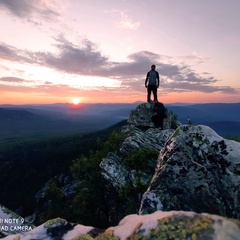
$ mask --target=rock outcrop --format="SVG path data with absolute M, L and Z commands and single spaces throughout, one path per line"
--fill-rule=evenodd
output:
M 116 188 L 120 188 L 128 183 L 135 184 L 139 179 L 135 177 L 135 171 L 131 169 L 126 169 L 122 163 L 125 157 L 135 149 L 145 148 L 159 151 L 159 156 L 156 162 L 156 167 L 155 174 L 151 176 L 145 172 L 141 172 L 140 179 L 141 182 L 149 185 L 148 189 L 145 193 L 141 202 L 140 214 L 148 214 L 160 210 L 168 211 L 171 210 L 179 210 L 199 212 L 205 212 L 240 219 L 240 143 L 222 138 L 217 133 L 207 126 L 181 125 L 176 121 L 172 113 L 167 113 L 168 117 L 164 122 L 165 130 L 161 130 L 154 128 L 151 120 L 152 109 L 153 105 L 146 103 L 138 106 L 131 114 L 128 120 L 128 125 L 123 130 L 128 135 L 120 148 L 121 158 L 111 153 L 101 162 L 102 173 Z M 178 127 L 174 130 L 171 126 Z
M 206 212 L 234 218 L 240 219 L 240 142 L 224 139 L 210 128 L 206 126 L 186 126 L 184 125 L 179 127 L 167 142 L 160 152 L 157 168 L 148 190 L 144 195 L 141 206 L 140 213 L 143 214 L 150 213 L 160 209 L 163 210 L 180 210 L 200 212 Z
M 151 121 L 152 113 L 153 115 L 154 102 L 149 102 L 151 103 L 144 103 L 139 105 L 136 109 L 132 111 L 129 117 L 128 122 L 130 126 L 134 126 L 140 128 L 140 129 L 144 129 L 153 128 L 154 126 L 153 122 Z M 180 125 L 180 124 L 176 119 L 176 118 L 173 113 L 167 111 L 166 114 L 167 114 L 167 118 L 165 118 L 163 123 L 164 129 L 173 129 Z
M 159 128 L 155 128 L 153 122 L 152 124 L 151 118 L 153 111 L 153 103 L 144 103 L 137 106 L 136 110 L 132 111 L 128 120 L 128 125 L 123 128 L 123 132 L 127 135 L 122 145 L 120 150 L 121 156 L 117 156 L 117 155 L 113 153 L 109 153 L 103 160 L 100 165 L 102 169 L 102 173 L 105 178 L 113 184 L 116 188 L 120 188 L 127 184 L 136 185 L 136 181 L 140 181 L 144 184 L 149 184 L 152 177 L 152 175 L 148 176 L 145 172 L 141 172 L 136 178 L 136 173 L 135 171 L 124 166 L 123 161 L 133 150 L 137 149 L 146 148 L 152 150 L 160 151 L 165 143 L 174 132 L 174 128 L 173 130 L 172 127 L 176 127 L 180 125 L 180 124 L 175 118 L 173 114 L 167 111 L 167 118 L 164 119 L 164 130 L 160 130 Z M 157 164 L 157 157 L 155 162 Z
M 5 240 L 16 240 L 44 239 L 49 240 L 53 239 L 70 240 L 92 240 L 90 239 L 102 240 L 109 239 L 107 240 L 146 239 L 144 240 L 157 239 L 165 240 L 174 239 L 182 239 L 217 240 L 221 239 L 228 240 L 235 240 L 239 239 L 240 233 L 240 221 L 238 221 L 214 215 L 206 214 L 199 214 L 192 212 L 173 211 L 167 212 L 158 211 L 148 215 L 129 215 L 122 219 L 118 225 L 104 230 L 96 229 L 92 227 L 83 225 L 70 223 L 63 219 L 59 218 L 50 220 L 28 232 L 7 236 Z

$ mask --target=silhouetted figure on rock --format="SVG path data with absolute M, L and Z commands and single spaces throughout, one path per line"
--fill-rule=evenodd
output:
M 159 74 L 155 69 L 156 67 L 157 66 L 153 65 L 152 64 L 151 69 L 147 74 L 145 82 L 145 86 L 147 89 L 147 101 L 150 102 L 151 100 L 151 92 L 153 92 L 154 100 L 155 101 L 157 102 L 158 101 L 157 94 L 157 89 L 159 86 L 160 81 Z

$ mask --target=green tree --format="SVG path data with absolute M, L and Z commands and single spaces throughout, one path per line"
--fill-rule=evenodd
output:
M 125 207 L 125 214 L 130 214 L 137 213 L 138 210 L 140 206 L 140 202 L 142 198 L 143 193 L 145 192 L 148 186 L 148 184 L 143 182 L 141 179 L 142 175 L 142 173 L 147 174 L 151 177 L 154 173 L 159 152 L 155 150 L 153 150 L 146 148 L 139 148 L 141 149 L 136 149 L 132 151 L 129 155 L 124 161 L 124 165 L 130 169 L 134 169 L 136 172 L 136 182 L 133 186 L 133 184 L 128 184 L 122 187 L 120 191 L 120 197 L 124 203 Z

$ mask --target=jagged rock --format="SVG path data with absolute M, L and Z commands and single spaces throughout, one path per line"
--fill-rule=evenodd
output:
M 165 210 L 180 210 L 200 212 L 206 212 L 234 218 L 240 218 L 240 174 L 239 170 L 240 162 L 240 143 L 231 140 L 227 140 L 221 137 L 209 127 L 205 126 L 191 126 L 184 125 L 179 127 L 168 141 L 160 153 L 158 161 L 158 166 L 148 190 L 144 195 L 141 205 L 140 214 L 150 213 L 160 209 Z
M 160 150 L 168 139 L 173 133 L 176 128 L 181 125 L 175 118 L 173 114 L 167 111 L 167 118 L 164 119 L 164 130 L 160 130 L 159 128 L 155 128 L 153 122 L 151 121 L 151 117 L 153 113 L 153 109 L 154 103 L 153 102 L 149 103 L 145 103 L 141 104 L 134 110 L 131 113 L 128 120 L 128 125 L 123 128 L 123 131 L 127 136 L 122 145 L 120 152 L 126 157 L 132 150 L 142 148 L 146 148 L 155 150 L 160 151 Z
M 132 111 L 129 117 L 128 122 L 129 125 L 132 126 L 139 127 L 137 128 L 144 129 L 153 128 L 154 126 L 153 121 L 152 123 L 151 119 L 153 112 L 154 102 L 149 102 L 151 103 L 144 103 L 139 105 L 136 109 Z M 174 115 L 170 112 L 166 112 L 167 116 L 167 118 L 165 118 L 163 123 L 164 129 L 171 129 L 176 128 L 180 125 L 182 125 L 175 119 Z
M 142 148 L 146 148 L 155 150 L 160 151 L 163 146 L 168 139 L 173 133 L 174 131 L 173 129 L 161 130 L 157 128 L 149 128 L 148 130 L 144 131 L 143 131 L 138 128 L 134 128 L 129 135 L 124 141 L 120 150 L 121 153 L 125 156 L 127 156 L 132 150 Z
M 148 174 L 142 171 L 136 172 L 136 170 L 132 170 L 127 168 L 122 164 L 121 160 L 117 155 L 113 153 L 109 153 L 107 157 L 103 159 L 103 160 L 100 164 L 100 168 L 105 171 L 102 171 L 102 175 L 110 182 L 111 182 L 113 186 L 117 189 L 121 189 L 121 187 L 122 187 L 129 184 L 135 186 L 137 186 L 137 184 L 147 185 L 149 184 L 152 177 Z
M 106 179 L 111 182 L 113 186 L 117 188 L 121 188 L 123 186 L 128 182 L 129 176 L 130 175 L 127 169 L 121 164 L 121 160 L 117 155 L 113 153 L 109 153 L 107 157 L 103 159 L 101 163 L 100 164 L 100 168 L 104 170 L 102 173 L 102 174 L 105 178 Z
M 62 174 L 61 174 L 54 177 L 47 182 L 46 183 L 41 190 L 39 190 L 36 194 L 36 201 L 38 202 L 45 197 L 46 197 L 48 191 L 51 187 L 51 183 L 54 182 L 58 183 L 59 185 L 63 186 L 62 192 L 66 198 L 70 198 L 76 194 L 77 189 L 79 185 L 79 182 L 75 181 L 70 177 L 66 175 Z
M 119 188 L 127 184 L 136 185 L 138 180 L 145 185 L 150 183 L 152 176 L 142 171 L 136 174 L 136 171 L 126 168 L 123 164 L 123 159 L 125 158 L 135 149 L 145 148 L 158 151 L 162 148 L 169 137 L 173 134 L 174 130 L 169 127 L 174 125 L 174 126 L 179 124 L 174 119 L 173 115 L 170 113 L 167 114 L 168 117 L 166 118 L 165 125 L 166 130 L 160 130 L 159 128 L 155 128 L 151 120 L 151 118 L 153 111 L 153 103 L 143 103 L 138 106 L 131 114 L 128 120 L 129 125 L 124 127 L 123 132 L 125 132 L 127 136 L 124 141 L 120 149 L 121 157 L 120 157 L 113 153 L 109 153 L 107 157 L 103 159 L 99 166 L 102 170 L 102 174 L 107 180 L 111 182 L 114 187 Z
M 223 239 L 234 240 L 239 239 L 240 233 L 240 221 L 229 219 L 215 215 L 205 214 L 199 214 L 192 212 L 173 211 L 167 212 L 157 211 L 155 213 L 143 216 L 134 214 L 126 216 L 117 226 L 108 228 L 107 230 L 101 230 L 93 228 L 93 227 L 70 223 L 65 220 L 60 218 L 51 220 L 37 227 L 31 231 L 6 237 L 5 240 L 28 240 L 33 239 L 38 240 L 42 239 L 50 240 L 54 239 L 71 240 L 89 240 L 94 239 L 99 240 L 110 239 L 108 240 L 145 239 L 145 240 L 156 239 L 166 240 L 173 239 L 193 239 L 206 240 L 204 239 L 215 240 Z
M 121 155 L 122 153 L 123 158 L 128 156 L 133 150 L 137 149 L 146 148 L 152 150 L 160 151 L 169 137 L 173 134 L 174 130 L 170 129 L 165 130 L 161 130 L 157 128 L 150 128 L 146 131 L 143 131 L 137 128 L 134 128 L 127 138 L 124 141 L 120 149 Z M 137 181 L 141 182 L 144 185 L 149 185 L 152 176 L 142 171 L 137 174 L 135 170 L 128 169 L 123 165 L 123 161 L 115 155 L 114 160 L 111 156 L 109 159 L 109 156 L 101 161 L 100 167 L 104 170 L 102 173 L 115 187 L 119 188 L 127 184 L 132 184 L 134 187 L 137 183 Z M 115 171 L 109 171 L 109 164 L 111 169 L 115 165 Z M 120 179 L 124 180 L 121 182 L 118 180 Z M 155 166 L 157 162 L 157 158 L 155 164 Z

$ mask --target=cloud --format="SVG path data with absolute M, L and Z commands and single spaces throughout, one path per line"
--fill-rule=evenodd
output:
M 44 84 L 49 85 L 51 85 L 53 83 L 49 81 L 45 81 Z
M 154 63 L 161 76 L 161 84 L 160 91 L 171 92 L 184 92 L 195 91 L 207 93 L 217 92 L 237 94 L 239 90 L 228 86 L 216 86 L 219 80 L 207 73 L 199 74 L 187 62 L 181 61 L 180 64 L 178 58 L 175 63 L 173 58 L 147 51 L 142 51 L 134 53 L 128 56 L 128 61 L 124 62 L 112 62 L 108 57 L 104 56 L 94 43 L 86 39 L 79 45 L 76 45 L 66 40 L 62 35 L 56 39 L 56 45 L 57 53 L 47 52 L 32 52 L 21 50 L 5 44 L 0 43 L 0 59 L 6 59 L 10 61 L 21 62 L 25 62 L 29 64 L 36 64 L 70 74 L 74 74 L 78 75 L 104 77 L 120 81 L 122 89 L 126 89 L 138 92 L 142 92 L 147 71 L 150 70 L 150 66 Z M 46 82 L 45 86 L 49 86 L 51 82 Z
M 14 85 L 4 84 L 0 83 L 0 93 L 8 92 L 12 92 L 25 93 L 25 94 L 29 93 L 33 93 L 37 95 L 41 94 L 42 95 L 54 95 L 62 97 L 71 96 L 76 93 L 79 94 L 83 90 L 74 88 L 65 84 L 43 84 L 31 86 L 31 85 L 26 86 L 20 85 Z M 22 81 L 26 81 L 28 80 L 24 80 Z M 83 91 L 86 92 L 86 90 Z
M 193 60 L 197 60 L 199 62 L 205 62 L 209 60 L 209 59 L 210 58 L 199 55 L 195 52 L 194 51 L 192 55 L 184 56 L 185 57 L 180 57 L 180 58 Z
M 106 11 L 107 14 L 114 14 L 114 16 L 118 19 L 115 23 L 116 26 L 123 29 L 130 30 L 137 30 L 140 26 L 140 22 L 136 21 L 135 21 L 130 17 L 128 15 L 125 11 L 120 11 L 116 9 L 112 9 L 111 11 Z
M 140 24 L 140 22 L 134 22 L 127 14 L 122 11 L 121 10 L 120 15 L 121 19 L 120 24 L 121 27 L 125 29 L 133 30 L 137 30 L 139 28 Z
M 191 82 L 184 81 L 186 82 L 180 82 L 172 81 L 172 82 L 164 84 L 163 83 L 163 87 L 164 91 L 169 92 L 189 92 L 193 91 L 195 92 L 210 93 L 219 92 L 227 94 L 237 94 L 238 92 L 238 90 L 228 86 L 215 86 L 211 85 L 208 83 L 204 84 L 203 82 L 199 82 L 195 83 Z
M 12 77 L 2 77 L 1 79 L 0 77 L 0 81 L 5 82 L 18 83 L 22 83 L 27 81 L 25 80 L 20 78 Z
M 27 62 L 32 63 L 31 58 L 31 54 L 36 54 L 34 53 L 29 52 L 26 50 L 21 50 L 9 45 L 0 42 L 0 59 L 11 61 L 20 62 Z
M 19 50 L 11 46 L 7 45 L 3 43 L 0 43 L 0 57 L 1 59 L 10 60 L 17 60 L 17 52 Z
M 58 39 L 58 44 L 55 44 L 60 54 L 56 55 L 49 53 L 40 53 L 35 56 L 36 61 L 53 68 L 64 71 L 66 72 L 92 76 L 96 74 L 100 69 L 106 67 L 108 64 L 108 59 L 102 55 L 100 51 L 96 49 L 95 44 L 88 40 L 84 40 L 81 47 L 77 46 L 69 42 L 64 39 Z
M 7 10 L 12 14 L 20 18 L 26 18 L 26 19 L 31 17 L 34 15 L 39 15 L 43 17 L 48 20 L 50 19 L 54 19 L 60 15 L 54 6 L 58 6 L 60 5 L 55 2 L 57 1 L 37 0 L 33 1 L 25 0 L 0 0 L 0 7 L 5 8 L 3 9 Z

